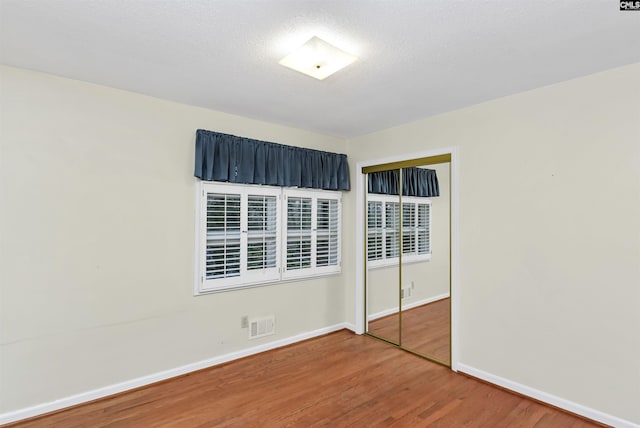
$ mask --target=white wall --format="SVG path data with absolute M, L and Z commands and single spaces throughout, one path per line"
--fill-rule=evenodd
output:
M 344 322 L 343 277 L 336 276 L 205 296 L 193 297 L 195 179 L 193 173 L 195 130 L 201 128 L 287 144 L 344 152 L 344 140 L 84 83 L 7 67 L 0 68 L 0 413 L 35 405 L 115 383 Z M 257 316 L 275 313 L 277 335 L 250 341 L 240 323 L 242 315 Z
M 364 160 L 453 146 L 458 147 L 459 171 L 459 211 L 460 363 L 627 420 L 640 423 L 640 285 L 640 80 L 640 63 L 625 67 L 512 96 L 350 140 L 347 148 L 351 165 Z M 346 308 L 348 321 L 354 322 L 355 270 L 347 272 Z M 346 230 L 355 230 L 355 191 L 345 198 Z M 355 251 L 353 240 L 346 240 L 345 254 Z M 357 171 L 352 167 L 353 183 Z

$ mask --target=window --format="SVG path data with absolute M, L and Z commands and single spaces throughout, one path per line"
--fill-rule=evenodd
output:
M 292 278 L 340 271 L 339 239 L 340 235 L 340 198 L 339 193 L 335 192 L 288 189 L 283 189 L 286 202 L 286 263 L 282 278 Z
M 397 262 L 400 249 L 399 241 L 400 227 L 400 205 L 398 196 L 369 194 L 367 204 L 367 260 L 370 267 L 390 265 Z M 430 229 L 431 225 L 431 201 L 425 198 L 409 197 L 402 197 L 402 250 L 403 262 L 413 262 L 429 260 L 431 255 Z
M 196 293 L 237 288 L 295 278 L 301 278 L 340 272 L 340 218 L 341 198 L 339 192 L 294 189 L 264 186 L 242 185 L 223 183 L 202 183 L 199 198 L 200 204 L 198 226 L 198 269 Z
M 278 260 L 279 240 L 278 231 L 280 189 L 214 184 L 206 184 L 202 191 L 202 217 L 204 221 L 202 227 L 203 237 L 202 266 L 200 291 L 214 289 L 235 287 L 246 283 L 271 281 L 279 279 L 279 267 Z

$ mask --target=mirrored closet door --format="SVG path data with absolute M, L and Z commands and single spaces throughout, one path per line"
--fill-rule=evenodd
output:
M 366 234 L 367 272 L 367 298 L 368 332 L 372 335 L 400 346 L 400 319 L 399 304 L 401 299 L 400 292 L 397 286 L 400 274 L 399 249 L 399 209 L 400 199 L 398 195 L 385 195 L 367 194 L 366 201 L 367 230 Z
M 365 297 L 367 333 L 408 351 L 450 367 L 450 191 L 450 158 L 435 157 L 396 163 L 393 168 L 382 165 L 364 168 L 366 187 L 366 255 Z

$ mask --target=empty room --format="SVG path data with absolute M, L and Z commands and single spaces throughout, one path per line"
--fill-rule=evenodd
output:
M 0 425 L 20 427 L 256 426 L 640 427 L 640 48 L 640 2 L 620 0 L 394 0 L 0 0 Z

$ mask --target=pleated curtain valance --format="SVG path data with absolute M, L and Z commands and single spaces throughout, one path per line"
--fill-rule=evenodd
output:
M 349 173 L 346 155 L 273 143 L 199 129 L 196 135 L 195 162 L 195 176 L 205 181 L 219 181 L 235 183 L 272 185 L 286 187 L 311 188 L 329 190 L 350 190 Z
M 439 187 L 436 170 L 412 167 L 402 169 L 402 175 L 403 179 L 402 186 L 402 192 L 403 196 L 429 197 L 435 197 L 439 196 Z M 383 194 L 398 195 L 398 170 L 385 171 L 368 173 L 368 193 Z

